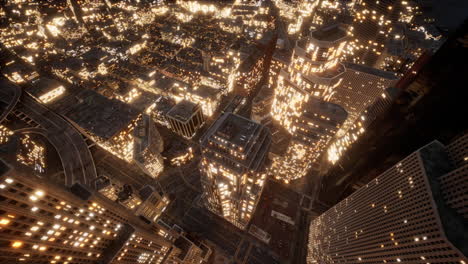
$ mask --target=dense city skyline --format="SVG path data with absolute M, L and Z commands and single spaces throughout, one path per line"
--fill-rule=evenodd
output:
M 232 263 L 241 264 L 308 263 L 468 263 L 467 195 L 468 134 L 461 95 L 448 91 L 458 83 L 466 83 L 468 30 L 459 9 L 463 4 L 421 0 L 228 0 L 68 0 L 0 1 L 0 263 Z M 454 18 L 446 18 L 452 9 Z

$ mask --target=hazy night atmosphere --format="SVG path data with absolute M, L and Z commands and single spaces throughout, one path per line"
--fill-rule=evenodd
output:
M 0 264 L 380 264 L 468 264 L 468 69 L 468 0 L 0 0 Z

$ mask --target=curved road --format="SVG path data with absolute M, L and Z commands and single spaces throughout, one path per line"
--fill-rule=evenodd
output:
M 8 104 L 5 110 L 0 115 L 0 123 L 5 119 L 7 115 L 11 112 L 18 102 L 22 93 L 22 90 L 18 87 L 14 85 L 12 85 L 8 82 L 2 79 L 0 79 L 0 101 L 1 101 Z M 10 100 L 11 95 L 5 90 L 8 90 L 9 88 L 12 93 L 13 91 L 13 96 Z
M 69 123 L 57 114 L 53 112 L 30 96 L 29 94 L 25 93 L 15 109 L 22 112 L 41 126 L 45 132 L 45 136 L 56 149 L 62 162 L 66 178 L 65 185 L 70 186 L 77 182 L 87 185 L 91 185 L 97 177 L 94 161 L 86 143 L 80 133 Z M 39 132 L 33 129 L 32 132 Z
M 27 93 L 22 93 L 19 87 L 5 80 L 0 80 L 1 89 L 0 90 L 0 101 L 8 104 L 7 108 L 0 116 L 0 122 L 14 109 L 26 115 L 35 122 L 40 125 L 40 128 L 26 128 L 15 131 L 15 133 L 33 133 L 45 136 L 57 151 L 64 169 L 65 179 L 66 186 L 70 186 L 77 182 L 87 185 L 94 189 L 94 181 L 97 177 L 97 174 L 93 158 L 86 143 L 80 133 L 69 123 L 59 115 L 50 110 Z M 14 92 L 13 99 L 11 94 L 5 92 L 4 87 L 8 87 Z

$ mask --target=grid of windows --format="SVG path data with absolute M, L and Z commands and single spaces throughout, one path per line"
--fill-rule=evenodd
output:
M 340 105 L 347 111 L 349 115 L 347 120 L 341 130 L 347 130 L 366 109 L 369 106 L 382 96 L 386 89 L 394 85 L 397 79 L 395 75 L 389 72 L 385 72 L 361 65 L 349 64 L 345 64 L 346 70 L 343 76 L 343 80 L 338 87 L 335 88 L 335 92 L 329 101 L 339 105 Z
M 261 195 L 266 179 L 264 163 L 271 141 L 270 133 L 266 127 L 237 115 L 228 113 L 220 117 L 200 140 L 202 151 L 202 159 L 200 163 L 201 179 L 205 203 L 208 209 L 230 222 L 240 229 L 245 229 L 253 214 Z
M 314 220 L 310 227 L 308 263 L 433 263 L 466 263 L 467 259 L 447 239 L 441 226 L 437 209 L 434 202 L 420 151 L 416 151 L 400 162 Z
M 465 219 L 468 219 L 468 168 L 468 133 L 466 133 L 455 140 L 446 147 L 450 160 L 458 169 L 455 170 L 441 177 L 440 181 L 443 195 L 446 202 L 449 206 L 453 208 L 459 213 L 463 215 Z
M 461 136 L 448 145 L 447 146 L 447 150 L 449 157 L 454 165 L 458 167 L 468 164 L 468 133 L 466 133 Z
M 159 236 L 144 232 L 137 229 L 131 231 L 126 239 L 122 240 L 122 233 L 126 223 L 131 222 L 132 216 L 123 209 L 119 210 L 118 205 L 110 205 L 103 199 L 93 196 L 90 200 L 84 201 L 57 186 L 51 186 L 39 179 L 11 170 L 0 178 L 0 263 L 14 263 L 22 261 L 33 261 L 37 263 L 94 263 L 105 255 L 119 239 L 122 246 L 117 251 L 113 263 L 161 263 L 171 246 L 171 242 Z
M 311 168 L 317 167 L 319 159 L 347 117 L 346 111 L 338 105 L 328 102 L 335 92 L 335 88 L 340 85 L 345 68 L 339 61 L 347 46 L 347 31 L 338 25 L 330 25 L 311 32 L 309 36 L 296 42 L 288 68 L 280 69 L 271 109 L 271 116 L 290 133 L 293 138 L 284 157 L 278 157 L 273 160 L 271 172 L 276 178 L 287 183 L 291 180 L 297 179 L 305 176 Z
M 450 207 L 455 209 L 459 214 L 463 215 L 465 219 L 468 219 L 468 165 L 466 165 L 440 177 L 440 181 L 443 195 L 446 202 Z

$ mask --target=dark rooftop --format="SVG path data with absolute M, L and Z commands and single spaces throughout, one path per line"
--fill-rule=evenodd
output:
M 271 132 L 272 143 L 270 148 L 270 152 L 277 155 L 283 155 L 285 154 L 287 150 L 292 137 L 290 133 L 282 126 L 273 121 L 266 125 L 267 126 Z
M 287 66 L 290 62 L 291 58 L 293 49 L 288 49 L 290 50 L 284 49 L 276 49 L 274 53 L 273 54 L 273 59 L 278 60 L 286 64 Z
M 91 49 L 82 55 L 83 60 L 84 60 L 87 62 L 94 62 L 99 61 L 104 57 L 108 55 L 108 53 L 104 51 L 99 48 L 93 48 Z
M 57 110 L 61 114 L 68 118 L 82 128 L 103 139 L 109 139 L 127 127 L 129 123 L 136 119 L 140 113 L 139 111 L 124 103 L 117 100 L 109 99 L 91 90 L 83 89 L 75 95 L 75 103 L 70 103 L 60 105 Z
M 204 155 L 210 159 L 217 160 L 224 163 L 231 170 L 240 173 L 245 170 L 258 170 L 263 168 L 264 161 L 269 149 L 271 142 L 271 137 L 268 128 L 253 121 L 232 113 L 225 113 L 210 127 L 200 140 L 200 145 L 204 148 L 210 149 Z M 242 158 L 226 151 L 225 148 L 231 149 L 242 152 L 245 156 Z M 233 162 L 224 162 L 230 160 Z
M 180 236 L 174 241 L 174 245 L 181 250 L 181 251 L 178 256 L 179 259 L 184 260 L 187 255 L 189 252 L 192 245 L 192 243 L 183 236 Z
M 339 105 L 311 97 L 306 107 L 306 111 L 305 116 L 311 115 L 313 114 L 322 115 L 330 118 L 330 122 L 342 123 L 346 120 L 348 113 Z
M 192 88 L 191 93 L 201 96 L 199 97 L 208 98 L 213 97 L 220 93 L 221 91 L 220 89 L 216 89 L 212 87 L 204 85 L 201 85 L 195 89 L 193 89 Z
M 453 169 L 451 165 L 447 154 L 443 145 L 439 141 L 435 141 L 430 143 L 419 150 L 419 153 L 422 160 L 432 194 L 435 203 L 444 232 L 449 241 L 464 254 L 468 254 L 468 245 L 466 242 L 468 238 L 466 219 L 447 204 L 444 197 L 440 183 L 440 177 L 448 173 Z
M 267 85 L 263 85 L 258 94 L 254 97 L 253 102 L 254 104 L 262 101 L 265 99 L 269 98 L 274 95 L 274 89 Z
M 175 79 L 170 78 L 158 73 L 157 73 L 155 77 L 155 78 L 159 77 L 156 81 L 155 86 L 159 89 L 163 91 L 168 91 L 172 88 L 175 81 Z
M 198 105 L 186 100 L 182 100 L 171 109 L 167 114 L 167 116 L 169 116 L 175 119 L 180 120 L 184 122 L 188 121 L 199 108 L 199 106 Z
M 312 32 L 311 36 L 316 39 L 322 41 L 324 41 L 333 42 L 343 38 L 347 35 L 346 31 L 339 27 L 339 25 L 331 25 Z
M 394 80 L 397 80 L 398 78 L 394 72 L 390 72 L 377 69 L 367 66 L 358 64 L 350 63 L 345 63 L 347 62 L 343 63 L 346 69 L 350 69 L 361 72 L 365 73 L 379 76 L 383 78 Z
M 55 80 L 46 78 L 40 78 L 36 80 L 35 80 L 27 90 L 30 94 L 37 98 L 38 98 L 42 95 L 60 86 L 65 86 L 59 82 Z
M 253 134 L 261 125 L 251 120 L 245 118 L 241 116 L 229 113 L 221 122 L 216 133 L 223 136 L 232 143 L 239 146 L 244 146 L 249 140 L 253 135 Z
M 0 176 L 1 176 L 10 170 L 9 166 L 2 160 L 0 158 Z
M 155 190 L 152 186 L 148 185 L 146 185 L 139 190 L 139 194 L 140 198 L 144 201 L 148 199 L 155 191 Z
M 175 103 L 173 99 L 169 97 L 165 96 L 159 96 L 155 101 L 156 105 L 155 109 L 153 111 L 162 113 L 162 115 L 165 115 L 174 107 Z

